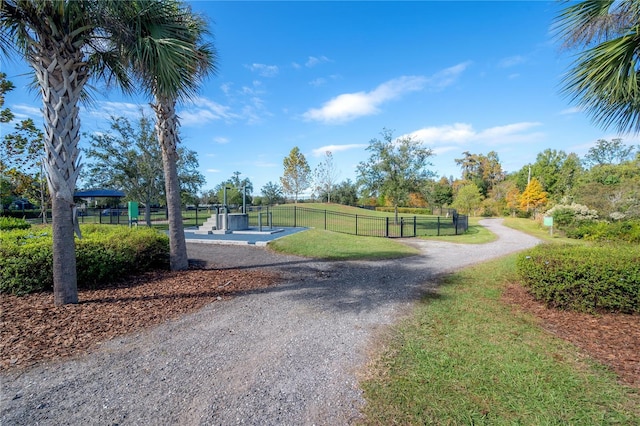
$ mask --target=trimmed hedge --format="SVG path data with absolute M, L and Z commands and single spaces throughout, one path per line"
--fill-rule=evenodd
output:
M 76 251 L 78 288 L 95 288 L 112 283 L 128 275 L 158 268 L 168 268 L 169 260 L 169 237 L 153 228 L 133 228 L 114 226 L 87 225 L 81 227 L 83 239 L 76 239 Z M 0 292 L 20 295 L 40 291 L 48 291 L 53 289 L 52 254 L 52 236 L 50 227 L 35 227 L 30 230 L 17 230 L 3 233 L 0 237 Z
M 570 238 L 592 241 L 606 242 L 619 241 L 630 243 L 640 244 L 640 221 L 636 220 L 627 220 L 625 221 L 611 222 L 593 221 L 581 222 L 567 228 L 565 231 L 566 236 Z
M 517 261 L 517 270 L 521 281 L 530 291 L 534 297 L 552 307 L 586 312 L 609 311 L 627 313 L 640 313 L 640 247 L 636 245 L 602 246 L 575 246 L 555 245 L 541 245 L 520 254 Z
M 20 218 L 8 217 L 4 216 L 0 216 L 0 231 L 8 231 L 16 229 L 29 229 L 32 225 L 24 219 Z
M 420 208 L 402 207 L 398 207 L 398 213 L 401 214 L 425 215 L 433 215 L 432 209 L 428 208 Z M 395 209 L 392 207 L 376 207 L 375 210 L 377 211 L 390 213 L 394 213 Z

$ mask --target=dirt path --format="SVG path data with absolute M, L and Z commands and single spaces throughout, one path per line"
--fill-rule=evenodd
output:
M 392 323 L 430 287 L 435 285 L 435 276 L 472 264 L 535 245 L 536 239 L 502 226 L 499 220 L 487 220 L 482 223 L 501 237 L 497 242 L 477 246 L 413 240 L 407 242 L 421 248 L 423 254 L 400 260 L 368 262 L 321 262 L 290 256 L 280 256 L 261 248 L 247 246 L 189 245 L 190 257 L 212 267 L 272 268 L 283 272 L 286 280 L 280 285 L 210 305 L 195 313 L 140 333 L 113 340 L 94 353 L 77 359 L 42 365 L 18 374 L 2 374 L 1 424 L 209 424 L 214 425 L 253 424 L 257 425 L 348 424 L 358 417 L 363 400 L 355 376 L 367 361 L 366 348 L 376 330 Z

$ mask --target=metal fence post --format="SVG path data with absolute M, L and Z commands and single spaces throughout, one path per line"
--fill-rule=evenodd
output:
M 437 236 L 440 236 L 440 216 L 437 216 Z
M 385 235 L 385 237 L 389 238 L 389 217 L 386 217 Z
M 358 233 L 358 216 L 356 213 L 355 218 L 355 234 L 357 237 Z
M 325 208 L 324 213 L 324 230 L 327 230 L 327 211 Z
M 404 232 L 403 234 L 404 228 L 404 217 L 401 217 L 400 220 L 400 236 L 401 238 L 404 237 Z
M 296 221 L 296 207 L 295 204 L 293 208 L 294 212 L 294 216 L 293 225 L 295 228 L 297 224 Z
M 417 235 L 417 225 L 416 220 L 417 222 L 417 216 L 414 216 L 413 221 L 413 236 L 416 237 Z

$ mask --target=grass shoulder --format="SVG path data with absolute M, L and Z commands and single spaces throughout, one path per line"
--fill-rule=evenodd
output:
M 419 250 L 393 240 L 385 238 L 357 236 L 315 229 L 311 229 L 270 242 L 268 247 L 276 252 L 329 260 L 370 260 L 399 258 L 420 254 Z
M 418 237 L 427 240 L 432 240 L 464 244 L 485 244 L 497 240 L 497 236 L 481 225 L 480 226 L 479 221 L 485 218 L 471 218 L 470 216 L 468 230 L 464 234 L 458 235 L 432 236 Z
M 438 292 L 426 297 L 410 316 L 398 325 L 380 346 L 385 349 L 377 358 L 362 385 L 367 403 L 365 424 L 640 424 L 640 397 L 636 390 L 619 384 L 614 375 L 600 365 L 583 356 L 575 347 L 543 331 L 533 316 L 513 309 L 499 300 L 506 285 L 515 281 L 515 255 L 475 266 L 446 277 Z

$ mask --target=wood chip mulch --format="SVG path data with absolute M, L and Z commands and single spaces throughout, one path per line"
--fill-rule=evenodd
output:
M 131 278 L 108 288 L 79 291 L 79 304 L 54 307 L 53 293 L 41 293 L 24 296 L 0 295 L 0 371 L 4 370 L 24 368 L 46 360 L 58 359 L 81 354 L 107 340 L 148 327 L 199 309 L 210 303 L 228 298 L 240 293 L 261 289 L 274 284 L 280 279 L 274 272 L 233 270 L 191 270 L 179 272 L 155 271 Z
M 548 308 L 542 303 L 535 300 L 525 288 L 518 284 L 512 284 L 507 287 L 502 296 L 503 301 L 533 315 L 538 318 L 541 326 L 546 330 L 574 344 L 593 358 L 610 367 L 624 383 L 640 389 L 640 315 L 634 314 L 601 313 L 594 315 Z
M 43 361 L 59 359 L 81 354 L 110 339 L 149 327 L 197 310 L 208 304 L 246 292 L 265 288 L 280 281 L 279 275 L 268 271 L 220 270 L 211 269 L 176 272 L 156 271 L 132 278 L 105 289 L 79 291 L 80 304 L 54 307 L 52 293 L 44 293 L 22 296 L 0 295 L 0 371 L 26 368 Z M 640 315 L 608 314 L 592 315 L 546 308 L 544 304 L 538 302 L 520 285 L 512 284 L 503 292 L 503 301 L 536 316 L 543 328 L 576 345 L 594 358 L 611 367 L 624 383 L 640 388 Z

